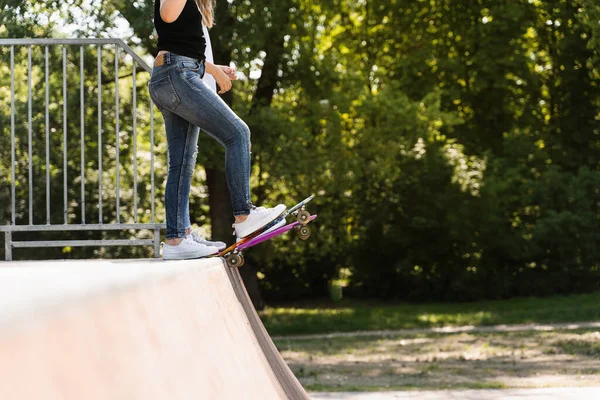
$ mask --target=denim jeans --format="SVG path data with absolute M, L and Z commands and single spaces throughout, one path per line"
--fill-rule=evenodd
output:
M 223 100 L 202 81 L 205 70 L 204 63 L 192 58 L 167 52 L 164 56 L 164 64 L 154 67 L 149 85 L 149 92 L 152 99 L 162 113 L 165 121 L 168 153 L 168 175 L 165 193 L 166 225 L 166 239 L 185 237 L 186 227 L 190 226 L 189 205 L 190 186 L 197 155 L 199 130 L 204 131 L 224 146 L 226 151 L 225 170 L 233 208 L 234 216 L 250 214 L 250 132 L 248 127 L 229 107 Z

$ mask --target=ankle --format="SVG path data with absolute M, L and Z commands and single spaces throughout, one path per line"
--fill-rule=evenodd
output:
M 168 239 L 164 242 L 167 244 L 172 246 L 177 245 L 179 245 L 183 239 L 184 238 L 174 238 L 172 239 Z
M 245 221 L 248 217 L 248 215 L 238 215 L 240 216 L 235 216 L 235 223 L 241 223 Z

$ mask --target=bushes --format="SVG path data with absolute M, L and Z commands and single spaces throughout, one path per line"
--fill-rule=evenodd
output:
M 410 170 L 408 161 L 403 159 L 402 168 L 411 178 L 399 176 L 395 192 L 402 194 L 398 205 L 383 201 L 371 205 L 370 209 L 378 209 L 376 213 L 364 213 L 365 240 L 356 247 L 353 285 L 356 293 L 371 296 L 412 300 L 468 300 L 578 292 L 600 289 L 600 218 L 598 213 L 600 172 L 583 167 L 575 175 L 550 164 L 535 168 L 520 163 L 518 159 L 488 157 L 488 166 L 482 180 L 481 193 L 475 196 L 461 190 L 448 174 L 449 166 L 439 148 L 425 153 L 424 158 Z
M 297 140 L 280 140 L 271 144 L 258 138 L 256 143 L 275 165 L 262 166 L 273 177 L 263 180 L 259 191 L 274 201 L 292 202 L 307 194 L 306 187 L 319 195 L 308 209 L 320 215 L 313 225 L 314 233 L 309 242 L 301 242 L 292 235 L 277 240 L 247 254 L 260 268 L 265 297 L 272 300 L 323 297 L 328 295 L 327 282 L 336 278 L 340 270 L 349 268 L 352 274 L 345 295 L 421 301 L 428 300 L 464 301 L 599 290 L 600 275 L 600 213 L 600 171 L 581 166 L 575 173 L 551 162 L 551 156 L 532 135 L 517 129 L 505 138 L 501 154 L 488 151 L 479 156 L 466 154 L 465 148 L 446 133 L 461 130 L 463 121 L 451 113 L 441 110 L 440 93 L 433 93 L 418 101 L 407 99 L 399 90 L 390 88 L 374 96 L 365 96 L 353 113 L 332 113 L 319 129 L 308 123 L 285 121 L 287 112 L 269 115 L 272 136 L 284 138 L 286 133 L 293 132 Z M 280 149 L 272 151 L 268 148 L 275 145 Z

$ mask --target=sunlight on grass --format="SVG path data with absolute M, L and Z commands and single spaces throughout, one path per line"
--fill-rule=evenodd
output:
M 264 324 L 271 335 L 285 335 L 376 330 L 389 330 L 454 326 L 478 326 L 502 324 L 547 323 L 600 321 L 600 292 L 587 294 L 541 298 L 526 298 L 468 303 L 395 304 L 344 300 L 339 307 L 326 302 L 322 307 L 294 307 L 290 308 L 280 307 L 268 308 L 259 313 Z
M 350 316 L 356 311 L 350 308 L 336 309 L 323 309 L 319 308 L 313 309 L 291 308 L 267 308 L 261 312 L 261 315 L 268 316 L 304 316 L 317 315 L 325 317 L 341 315 Z
M 433 327 L 437 327 L 451 325 L 483 325 L 494 319 L 493 318 L 493 314 L 488 311 L 478 311 L 480 312 L 449 314 L 431 314 L 425 313 L 418 316 L 417 319 L 421 322 Z

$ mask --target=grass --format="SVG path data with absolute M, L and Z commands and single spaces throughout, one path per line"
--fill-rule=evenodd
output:
M 334 386 L 319 384 L 310 384 L 304 385 L 304 389 L 310 392 L 378 392 L 395 391 L 426 390 L 473 389 L 504 389 L 507 387 L 501 382 L 483 382 L 481 383 L 471 383 L 458 386 L 454 385 L 414 385 L 410 384 L 402 385 L 394 385 L 376 386 L 362 385 Z
M 473 325 L 478 326 L 506 324 L 580 322 L 600 320 L 600 292 L 595 293 L 541 298 L 520 298 L 505 300 L 465 303 L 395 304 L 353 301 L 345 300 L 336 304 L 331 303 L 319 305 L 268 308 L 260 313 L 263 322 L 270 335 L 285 335 L 378 330 L 386 330 Z

